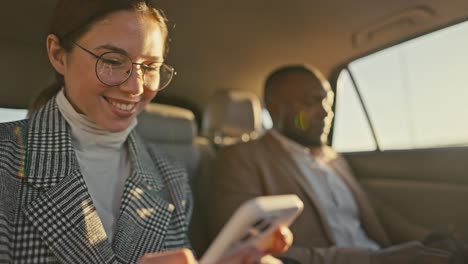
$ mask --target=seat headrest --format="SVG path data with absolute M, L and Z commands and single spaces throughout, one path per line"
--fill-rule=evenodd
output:
M 202 126 L 202 135 L 212 139 L 216 139 L 216 137 L 233 138 L 240 138 L 245 141 L 246 136 L 248 141 L 253 136 L 253 137 L 262 130 L 262 107 L 259 99 L 255 94 L 244 91 L 222 90 L 214 94 L 210 99 L 204 112 Z
M 173 106 L 154 103 L 149 103 L 144 110 L 138 117 L 138 124 L 136 128 L 140 135 L 146 140 L 153 142 L 160 142 L 183 143 L 189 144 L 193 142 L 197 131 L 194 114 L 190 110 Z

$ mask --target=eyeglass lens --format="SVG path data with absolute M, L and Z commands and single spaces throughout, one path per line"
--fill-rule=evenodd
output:
M 109 52 L 101 55 L 96 64 L 96 73 L 99 80 L 107 85 L 113 86 L 122 84 L 129 78 L 135 68 L 133 68 L 133 63 L 130 58 L 122 54 L 113 52 Z M 170 82 L 174 74 L 173 68 L 161 63 L 155 63 L 148 65 L 140 65 L 142 77 L 145 85 L 152 90 L 163 90 Z

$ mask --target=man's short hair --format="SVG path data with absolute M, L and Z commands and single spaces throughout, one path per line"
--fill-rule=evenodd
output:
M 292 73 L 304 73 L 309 74 L 314 77 L 325 86 L 327 85 L 329 88 L 329 84 L 324 76 L 319 70 L 314 67 L 310 66 L 302 65 L 289 65 L 281 67 L 273 71 L 268 77 L 265 82 L 264 87 L 264 102 L 267 103 L 272 99 L 274 93 L 276 92 L 277 86 L 275 85 L 278 80 Z

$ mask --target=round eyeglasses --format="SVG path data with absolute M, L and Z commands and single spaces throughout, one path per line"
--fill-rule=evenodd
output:
M 100 55 L 98 55 L 76 43 L 74 44 L 97 59 L 95 66 L 96 77 L 104 84 L 110 86 L 117 86 L 126 82 L 130 77 L 133 71 L 135 65 L 139 66 L 142 73 L 142 77 L 144 85 L 153 91 L 160 91 L 167 87 L 176 73 L 174 68 L 161 62 L 157 62 L 149 64 L 135 63 L 127 55 L 117 52 L 106 52 Z

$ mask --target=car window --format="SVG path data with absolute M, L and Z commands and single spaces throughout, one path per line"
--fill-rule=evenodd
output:
M 27 110 L 25 109 L 14 109 L 4 108 L 0 108 L 0 123 L 14 121 L 25 119 L 27 115 Z
M 343 70 L 338 78 L 336 116 L 332 144 L 334 148 L 340 151 L 363 151 L 376 149 L 385 150 L 427 148 L 468 145 L 468 119 L 466 118 L 468 93 L 466 75 L 468 51 L 468 23 L 464 22 L 406 42 L 353 61 Z

